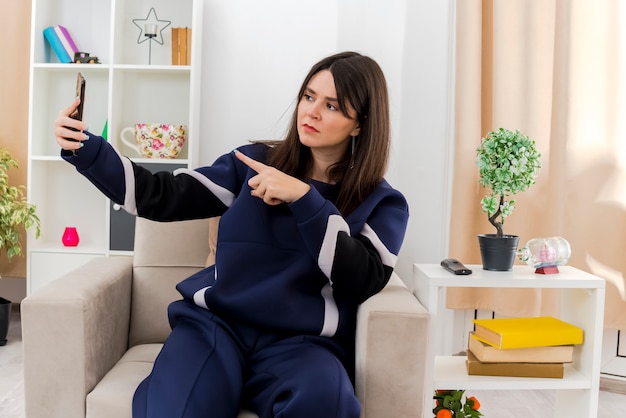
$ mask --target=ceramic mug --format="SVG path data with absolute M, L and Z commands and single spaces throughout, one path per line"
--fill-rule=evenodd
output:
M 127 127 L 122 130 L 120 134 L 121 141 L 127 146 L 138 151 L 142 155 L 147 158 L 174 158 L 178 155 L 182 148 L 186 139 L 187 126 L 178 124 L 144 123 L 139 123 L 131 127 Z

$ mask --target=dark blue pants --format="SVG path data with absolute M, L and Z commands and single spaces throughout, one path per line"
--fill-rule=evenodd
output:
M 152 373 L 137 388 L 133 401 L 133 418 L 140 418 L 235 418 L 242 404 L 254 411 L 262 418 L 276 417 L 285 418 L 359 418 L 360 406 L 346 370 L 335 354 L 319 338 L 302 336 L 288 337 L 260 332 L 255 329 L 239 325 L 228 324 L 210 312 L 185 301 L 178 301 L 170 304 L 169 313 L 173 329 L 155 362 Z

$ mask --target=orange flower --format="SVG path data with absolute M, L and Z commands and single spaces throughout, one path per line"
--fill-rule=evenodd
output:
M 446 409 L 442 409 L 437 412 L 436 418 L 452 418 L 452 414 L 450 410 Z
M 472 396 L 466 399 L 468 400 L 466 401 L 470 401 L 474 402 L 470 404 L 470 407 L 474 410 L 478 410 L 480 407 L 480 403 L 474 396 Z

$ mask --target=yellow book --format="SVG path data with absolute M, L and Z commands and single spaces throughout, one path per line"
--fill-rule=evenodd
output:
M 473 320 L 475 327 L 474 337 L 492 346 L 503 349 L 545 346 L 568 345 L 582 344 L 583 338 L 583 329 L 553 317 L 544 316 L 539 317 L 498 318 L 492 319 L 479 319 Z

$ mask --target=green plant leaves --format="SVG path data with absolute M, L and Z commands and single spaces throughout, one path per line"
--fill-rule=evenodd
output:
M 38 238 L 40 234 L 40 221 L 36 214 L 36 207 L 28 203 L 24 193 L 24 186 L 9 186 L 8 175 L 7 171 L 12 168 L 17 168 L 18 164 L 7 150 L 0 148 L 0 251 L 5 250 L 9 260 L 13 257 L 22 253 L 19 238 L 19 232 L 22 227 L 26 229 L 35 228 L 35 234 Z
M 464 390 L 436 390 L 433 397 L 436 401 L 436 407 L 432 410 L 436 417 L 439 410 L 446 409 L 452 413 L 452 418 L 477 418 L 484 415 L 478 411 L 480 405 L 475 405 L 474 398 L 466 398 L 466 402 L 464 404 L 462 399 L 465 392 Z
M 490 189 L 490 193 L 481 200 L 482 210 L 488 214 L 491 222 L 496 228 L 501 237 L 503 220 L 512 213 L 515 208 L 514 200 L 506 200 L 507 197 L 526 190 L 533 184 L 541 166 L 539 160 L 542 154 L 537 150 L 535 142 L 524 135 L 518 130 L 514 131 L 501 128 L 497 130 L 490 132 L 481 140 L 481 144 L 477 149 L 476 163 L 479 168 L 479 183 L 484 187 Z

